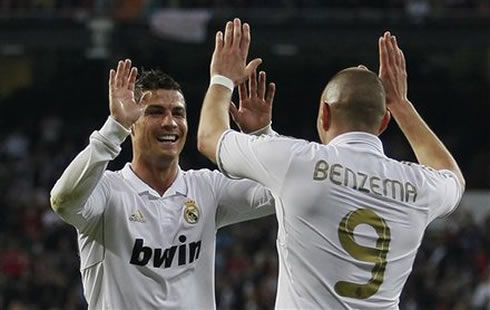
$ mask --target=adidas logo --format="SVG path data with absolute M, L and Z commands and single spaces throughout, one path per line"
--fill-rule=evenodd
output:
M 138 210 L 130 215 L 129 218 L 130 221 L 135 222 L 145 223 L 146 221 L 144 217 L 142 212 L 138 209 Z

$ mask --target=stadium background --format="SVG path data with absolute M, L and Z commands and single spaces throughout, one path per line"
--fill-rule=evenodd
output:
M 115 66 L 117 59 L 129 57 L 140 68 L 158 67 L 174 76 L 182 84 L 188 106 L 189 137 L 180 162 L 183 169 L 215 166 L 197 153 L 195 139 L 200 105 L 208 83 L 208 66 L 214 42 L 213 35 L 228 19 L 238 16 L 252 25 L 251 57 L 262 56 L 269 79 L 278 85 L 272 125 L 280 133 L 317 141 L 315 123 L 319 95 L 328 79 L 339 69 L 363 63 L 376 71 L 378 65 L 376 41 L 385 29 L 396 34 L 408 60 L 409 96 L 428 123 L 443 140 L 459 162 L 467 180 L 467 193 L 460 208 L 447 219 L 434 223 L 428 230 L 401 298 L 400 309 L 490 309 L 490 141 L 489 137 L 490 35 L 490 8 L 488 0 L 393 0 L 389 1 L 335 0 L 232 0 L 118 0 L 0 0 L 0 246 L 0 309 L 86 309 L 82 294 L 74 229 L 60 221 L 49 208 L 49 190 L 71 159 L 86 145 L 90 133 L 101 126 L 108 114 L 107 91 L 108 69 Z M 275 247 L 276 222 L 274 216 L 255 221 L 231 226 L 219 231 L 217 239 L 216 270 L 217 303 L 219 309 L 272 309 L 276 290 L 277 258 Z M 394 121 L 382 137 L 387 155 L 403 160 L 416 160 Z M 123 153 L 109 166 L 118 170 L 130 157 L 130 146 L 127 140 Z

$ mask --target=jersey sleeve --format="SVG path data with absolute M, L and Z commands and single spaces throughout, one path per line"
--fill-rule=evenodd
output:
M 76 227 L 82 233 L 89 230 L 100 218 L 110 195 L 109 181 L 103 178 L 108 162 L 113 159 L 122 151 L 120 146 L 129 134 L 128 130 L 114 120 L 110 117 L 99 131 L 94 131 L 90 137 L 88 146 L 81 152 L 74 159 L 65 170 L 54 186 L 51 191 L 51 203 L 54 208 L 62 219 Z
M 423 173 L 425 182 L 424 187 L 429 196 L 428 206 L 429 210 L 429 222 L 431 222 L 437 218 L 446 216 L 452 213 L 456 208 L 458 206 L 464 192 L 464 186 L 459 181 L 456 175 L 452 172 L 448 170 L 437 170 L 423 166 L 419 166 Z
M 256 182 L 246 179 L 231 179 L 216 171 L 213 172 L 214 184 L 217 202 L 216 223 L 217 229 L 228 225 L 274 214 L 274 199 L 270 191 Z
M 279 192 L 282 187 L 285 175 L 286 175 L 295 149 L 299 144 L 305 144 L 301 140 L 288 138 L 283 136 L 272 136 L 268 135 L 254 136 L 241 133 L 231 130 L 227 130 L 221 137 L 219 141 L 216 156 L 219 169 L 227 176 L 231 178 L 247 178 L 255 181 L 269 188 L 274 192 Z

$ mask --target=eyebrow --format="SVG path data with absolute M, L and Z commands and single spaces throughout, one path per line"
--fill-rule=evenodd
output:
M 167 108 L 160 105 L 153 104 L 155 105 L 148 105 L 145 110 L 166 110 Z M 186 108 L 182 106 L 176 106 L 170 109 L 173 111 L 181 111 L 186 112 Z

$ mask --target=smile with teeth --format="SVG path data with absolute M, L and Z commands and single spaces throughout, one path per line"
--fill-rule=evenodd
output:
M 178 138 L 178 136 L 173 134 L 168 134 L 166 135 L 162 135 L 157 137 L 158 141 L 163 142 L 176 142 Z

